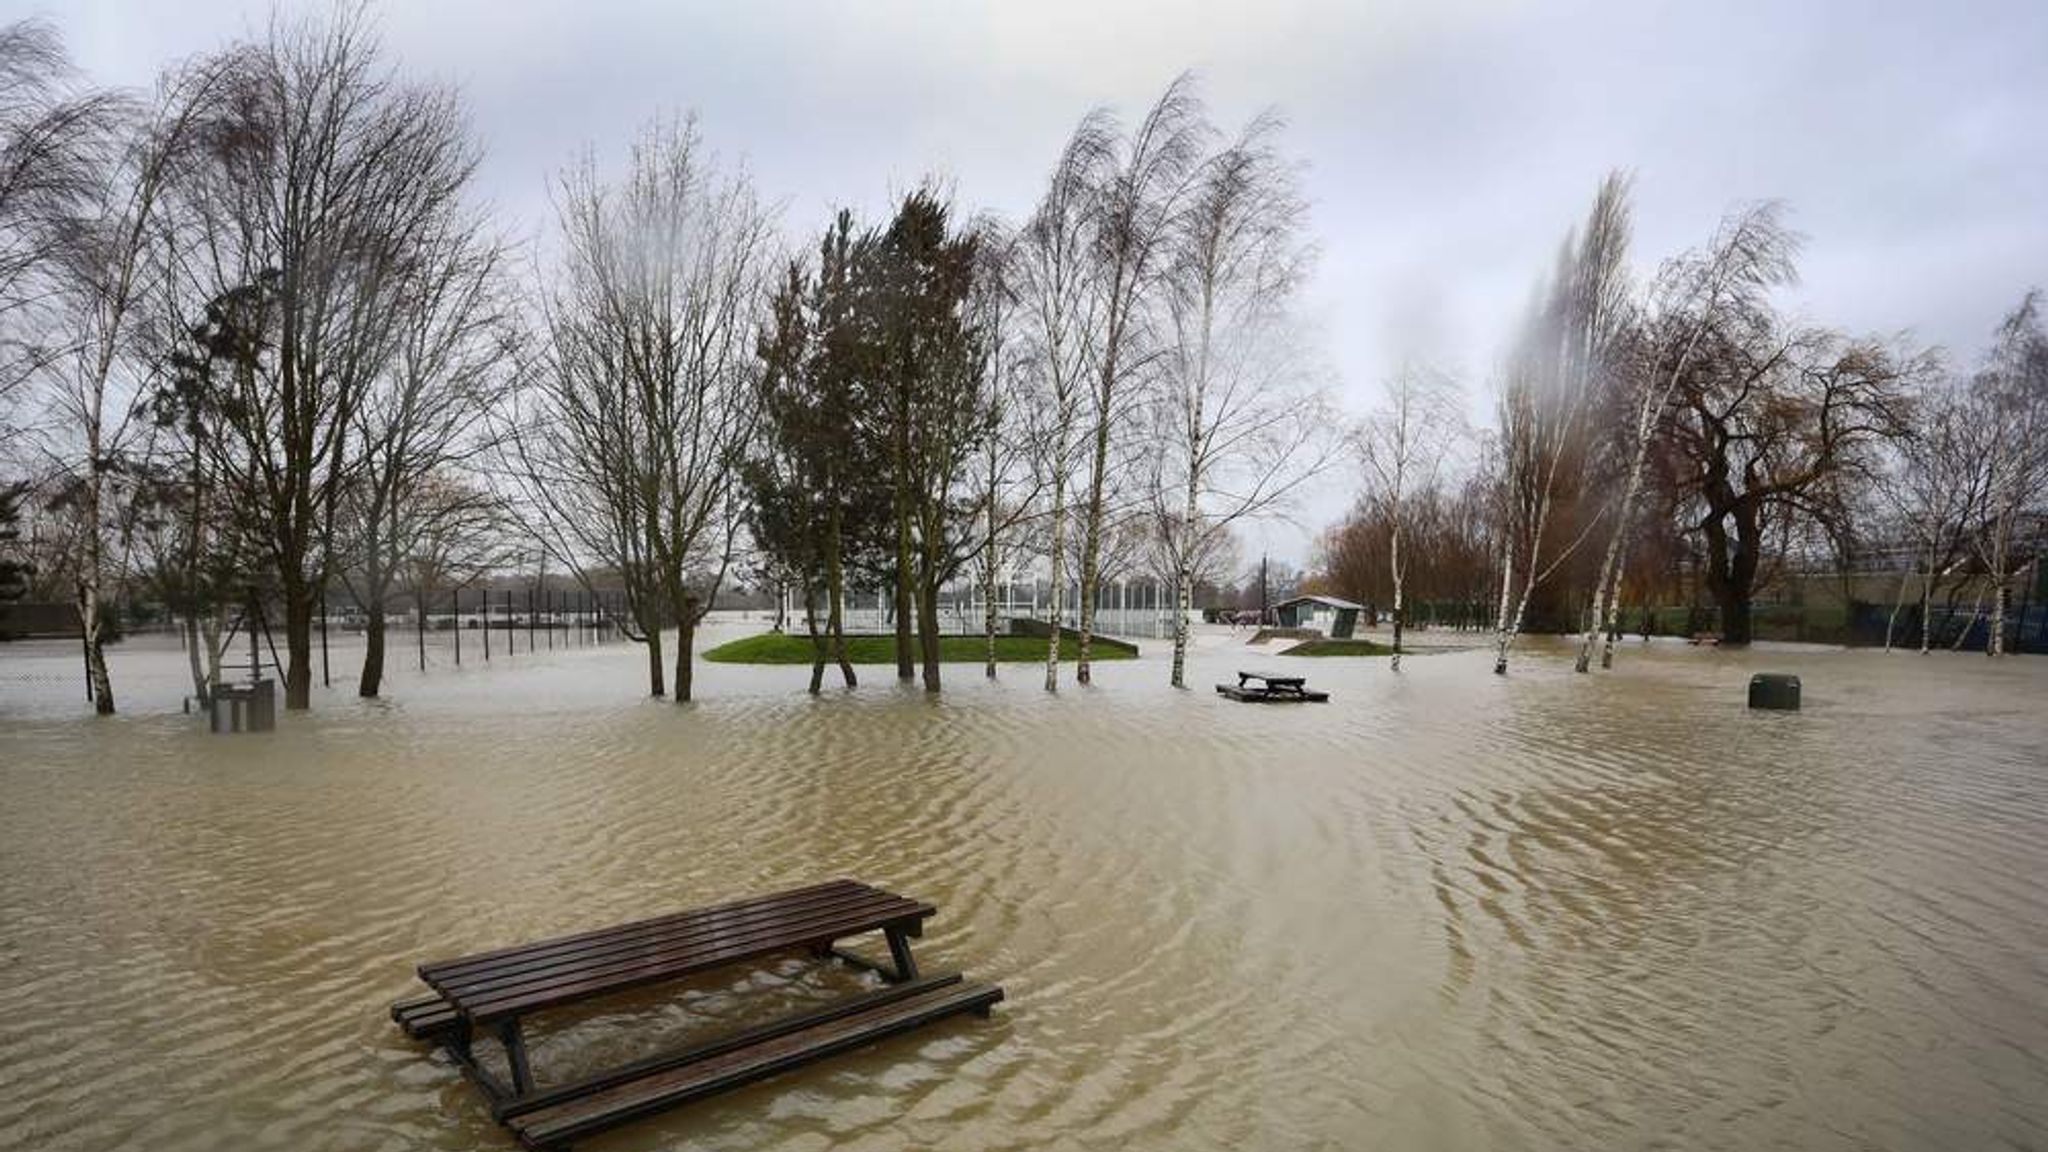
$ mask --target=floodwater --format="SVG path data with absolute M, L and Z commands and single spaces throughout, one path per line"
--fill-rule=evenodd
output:
M 1411 657 L 1400 675 L 1371 660 L 1301 661 L 1332 704 L 1264 708 L 1224 702 L 1208 686 L 1238 667 L 1274 664 L 1211 633 L 1193 659 L 1197 692 L 1169 691 L 1162 645 L 1048 698 L 1033 667 L 1009 666 L 994 685 L 962 665 L 942 700 L 895 688 L 881 667 L 858 693 L 806 697 L 803 668 L 699 667 L 700 701 L 686 709 L 636 698 L 644 663 L 634 647 L 579 648 L 393 675 L 391 703 L 359 704 L 338 684 L 272 736 L 214 737 L 176 711 L 183 657 L 139 641 L 114 657 L 124 717 L 86 717 L 72 648 L 0 648 L 0 1149 L 510 1149 L 456 1070 L 402 1039 L 385 1014 L 419 961 L 845 875 L 936 902 L 920 960 L 1004 984 L 1007 1003 L 590 1141 L 597 1152 L 660 1149 L 2044 1148 L 2048 1131 L 2048 661 L 1778 648 L 1738 654 L 1629 643 L 1614 674 L 1574 677 L 1560 646 L 1526 652 L 1503 680 L 1478 650 Z M 856 986 L 854 975 L 795 959 L 614 1003 L 535 1030 L 532 1059 L 545 1082 Z M 1743 688 L 1757 668 L 1800 673 L 1807 707 L 1796 715 L 1746 712 Z

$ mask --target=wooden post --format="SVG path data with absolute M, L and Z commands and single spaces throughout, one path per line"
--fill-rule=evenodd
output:
M 461 664 L 461 651 L 460 640 L 462 629 L 462 622 L 460 616 L 460 591 L 459 587 L 451 591 L 451 604 L 454 632 L 454 658 L 455 666 L 459 668 Z
M 535 629 L 536 623 L 534 590 L 530 585 L 526 596 L 528 615 L 528 629 L 529 651 L 531 655 L 535 650 Z
M 480 590 L 481 598 L 481 613 L 484 649 L 484 659 L 488 665 L 491 655 L 489 598 L 487 586 Z
M 890 927 L 884 930 L 896 972 L 896 980 L 900 982 L 918 978 L 918 969 L 910 949 L 908 938 L 903 929 L 899 927 Z
M 502 1022 L 499 1026 L 499 1034 L 505 1050 L 511 1074 L 513 1096 L 523 1096 L 532 1091 L 533 1083 L 522 1031 L 517 1017 Z
M 427 605 L 424 597 L 419 595 L 416 599 L 417 625 L 417 643 L 419 668 L 421 672 L 425 672 L 425 645 L 424 641 L 428 618 Z

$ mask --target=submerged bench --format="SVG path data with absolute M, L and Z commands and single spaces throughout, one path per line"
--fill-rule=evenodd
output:
M 985 1016 L 1004 994 L 997 986 L 967 983 L 959 973 L 920 975 L 909 945 L 936 908 L 849 879 L 419 966 L 418 974 L 435 994 L 393 1005 L 390 1014 L 408 1036 L 442 1046 L 488 1101 L 494 1116 L 529 1148 L 555 1149 L 597 1132 L 966 1011 Z M 537 1088 L 526 1052 L 521 1022 L 529 1015 L 792 950 L 875 970 L 889 984 L 847 1000 L 564 1085 Z M 874 932 L 884 934 L 891 960 L 886 966 L 836 947 L 837 941 Z M 471 1041 L 479 1029 L 494 1032 L 505 1050 L 506 1077 L 480 1063 Z
M 1218 693 L 1232 699 L 1244 702 L 1324 702 L 1328 700 L 1328 693 L 1306 689 L 1306 677 L 1286 674 L 1245 671 L 1239 671 L 1237 685 L 1220 684 L 1215 687 Z

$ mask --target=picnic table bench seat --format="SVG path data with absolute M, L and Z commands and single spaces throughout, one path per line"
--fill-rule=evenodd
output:
M 488 1099 L 494 1115 L 530 1148 L 556 1148 L 589 1133 L 786 1070 L 960 1012 L 984 1013 L 1003 996 L 998 987 L 967 983 L 956 973 L 921 977 L 909 945 L 935 907 L 847 879 L 808 887 L 420 965 L 417 973 L 435 994 L 394 1004 L 390 1014 L 407 1036 L 444 1047 Z M 529 1015 L 780 953 L 800 950 L 879 972 L 890 984 L 861 996 L 567 1085 L 537 1089 L 526 1055 L 521 1020 Z M 835 947 L 839 939 L 881 931 L 891 954 L 887 966 Z M 479 1061 L 471 1043 L 478 1029 L 492 1030 L 503 1044 L 507 1081 Z

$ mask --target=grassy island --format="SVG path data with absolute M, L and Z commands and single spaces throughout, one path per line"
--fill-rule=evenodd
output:
M 1319 639 L 1304 642 L 1282 651 L 1279 655 L 1324 657 L 1343 656 L 1386 656 L 1392 653 L 1392 647 L 1364 639 Z

